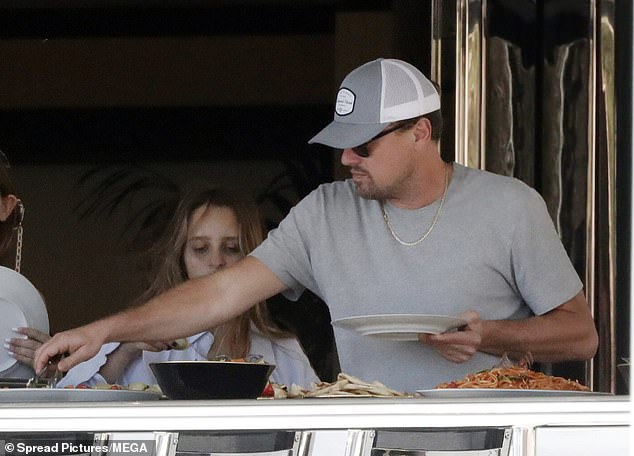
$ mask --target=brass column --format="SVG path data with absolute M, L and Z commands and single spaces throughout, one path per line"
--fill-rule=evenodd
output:
M 576 269 L 584 282 L 586 295 L 600 334 L 600 348 L 595 358 L 582 366 L 563 366 L 564 372 L 581 379 L 598 391 L 615 391 L 616 342 L 615 344 L 616 234 L 616 112 L 614 93 L 614 0 L 583 0 L 566 4 L 555 0 L 433 0 L 432 76 L 443 88 L 442 100 L 448 128 L 441 141 L 442 156 L 465 165 L 519 178 L 539 190 L 546 202 L 549 212 Z

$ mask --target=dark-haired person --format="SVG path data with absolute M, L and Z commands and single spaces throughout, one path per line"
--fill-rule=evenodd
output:
M 20 268 L 22 233 L 22 223 L 24 215 L 24 206 L 18 195 L 17 187 L 11 175 L 9 162 L 5 154 L 0 150 L 0 257 L 16 245 L 16 252 L 15 269 L 19 272 Z M 13 329 L 13 333 L 5 339 L 3 345 L 8 355 L 19 361 L 0 373 L 0 377 L 29 378 L 33 375 L 32 365 L 36 349 L 44 342 L 50 338 L 49 334 L 45 333 L 34 328 L 22 327 Z
M 17 188 L 10 174 L 10 167 L 8 159 L 2 151 L 0 151 L 0 256 L 5 254 L 15 241 L 18 229 L 22 222 L 23 208 L 22 203 L 17 194 Z

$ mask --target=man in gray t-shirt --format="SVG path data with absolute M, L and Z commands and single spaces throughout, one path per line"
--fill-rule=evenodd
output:
M 358 198 L 353 180 L 322 185 L 294 208 L 289 215 L 252 254 L 266 265 L 289 289 L 289 298 L 298 297 L 306 286 L 318 294 L 329 306 L 333 319 L 375 314 L 417 314 L 457 316 L 469 310 L 478 310 L 481 319 L 492 320 L 520 319 L 550 311 L 579 294 L 582 285 L 565 253 L 540 196 L 521 181 L 453 164 L 452 176 L 438 220 L 425 241 L 411 247 L 395 241 L 384 221 L 380 204 L 375 200 Z M 431 346 L 417 342 L 363 336 L 356 332 L 334 327 L 342 370 L 361 378 L 380 380 L 388 385 L 409 391 L 425 388 L 494 366 L 501 358 L 480 352 L 460 363 L 445 359 Z M 429 227 L 438 208 L 439 201 L 420 209 L 404 209 L 384 203 L 393 227 L 405 239 L 415 239 L 423 227 Z
M 446 163 L 440 157 L 438 145 L 441 129 L 440 98 L 433 84 L 416 67 L 396 59 L 378 59 L 356 68 L 343 80 L 336 99 L 334 120 L 310 141 L 342 149 L 341 163 L 350 169 L 351 180 L 322 185 L 297 205 L 259 248 L 233 268 L 181 285 L 142 306 L 57 335 L 36 354 L 36 368 L 41 369 L 49 358 L 57 353 L 72 352 L 58 366 L 63 371 L 95 354 L 101 345 L 108 341 L 177 338 L 211 327 L 282 291 L 293 298 L 307 287 L 327 302 L 334 319 L 373 314 L 423 314 L 461 316 L 467 323 L 458 330 L 436 335 L 421 333 L 416 340 L 396 341 L 364 336 L 337 327 L 336 336 L 342 370 L 369 380 L 379 379 L 393 388 L 409 391 L 430 388 L 441 382 L 456 380 L 471 372 L 491 367 L 506 353 L 513 359 L 530 354 L 535 361 L 550 362 L 591 359 L 597 349 L 597 334 L 579 281 L 538 194 L 518 180 Z

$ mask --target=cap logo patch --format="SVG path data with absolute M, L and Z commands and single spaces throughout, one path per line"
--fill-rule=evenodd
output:
M 344 116 L 349 114 L 354 110 L 355 97 L 354 93 L 348 89 L 344 88 L 341 88 L 337 95 L 335 106 L 335 111 L 337 115 Z

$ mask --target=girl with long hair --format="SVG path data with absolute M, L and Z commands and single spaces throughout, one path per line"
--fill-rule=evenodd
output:
M 106 343 L 95 357 L 71 369 L 60 383 L 60 387 L 79 384 L 114 383 L 124 385 L 136 382 L 156 383 L 148 363 L 172 360 L 204 360 L 222 356 L 233 358 L 244 358 L 250 354 L 262 355 L 266 361 L 277 366 L 270 377 L 272 382 L 309 387 L 311 383 L 319 380 L 295 336 L 276 326 L 270 316 L 264 301 L 243 314 L 219 326 L 189 337 L 180 347 L 176 340 L 146 343 Z M 190 195 L 182 200 L 162 239 L 151 251 L 151 269 L 156 271 L 148 288 L 138 300 L 139 304 L 187 280 L 214 273 L 223 268 L 229 267 L 245 256 L 263 240 L 264 230 L 255 204 L 237 193 L 222 189 L 209 189 Z

